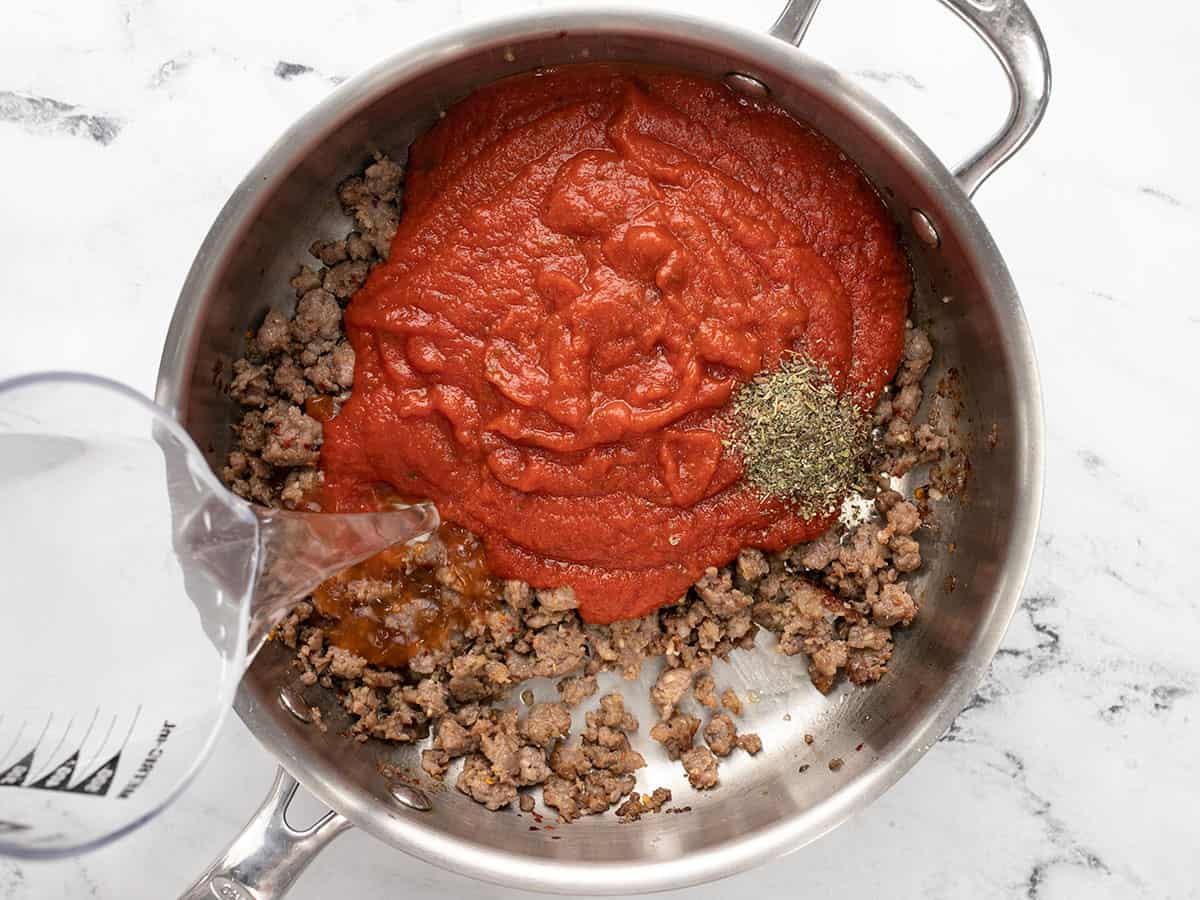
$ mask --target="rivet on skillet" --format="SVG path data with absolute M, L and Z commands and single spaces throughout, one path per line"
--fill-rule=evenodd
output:
M 726 85 L 736 92 L 752 98 L 765 98 L 769 93 L 769 88 L 760 80 L 744 73 L 732 72 L 725 75 L 723 80 Z
M 419 790 L 408 785 L 398 783 L 389 784 L 389 792 L 394 799 L 402 805 L 417 811 L 431 811 L 432 803 L 426 794 Z
M 922 210 L 914 208 L 911 213 L 911 223 L 919 239 L 928 246 L 936 249 L 940 244 L 940 236 L 932 221 Z
M 312 717 L 309 706 L 304 700 L 298 689 L 291 685 L 284 685 L 279 692 L 279 704 L 296 719 L 307 724 L 312 722 Z

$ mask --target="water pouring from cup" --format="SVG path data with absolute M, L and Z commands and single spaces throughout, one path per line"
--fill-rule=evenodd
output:
M 45 373 L 0 382 L 0 561 L 3 583 L 6 677 L 0 690 L 0 854 L 28 857 L 63 856 L 103 845 L 149 820 L 179 795 L 208 756 L 245 669 L 291 605 L 328 577 L 395 544 L 426 538 L 440 523 L 432 504 L 398 505 L 390 511 L 346 515 L 267 509 L 251 505 L 224 488 L 182 426 L 147 398 L 116 382 L 83 374 Z

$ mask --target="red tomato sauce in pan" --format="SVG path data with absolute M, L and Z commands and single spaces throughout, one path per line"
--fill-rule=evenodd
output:
M 485 87 L 450 110 L 410 151 L 404 214 L 387 262 L 377 268 L 347 308 L 346 327 L 357 356 L 353 396 L 326 426 L 322 462 L 327 506 L 344 511 L 368 507 L 380 481 L 403 495 L 432 498 L 446 519 L 480 535 L 491 573 L 542 587 L 573 586 L 585 621 L 599 623 L 635 617 L 679 599 L 707 567 L 726 563 L 745 545 L 775 550 L 819 535 L 830 522 L 802 518 L 782 503 L 761 498 L 742 480 L 739 460 L 723 448 L 728 403 L 735 387 L 796 350 L 826 367 L 837 384 L 869 406 L 895 373 L 912 281 L 892 223 L 868 182 L 835 146 L 770 103 L 748 100 L 709 80 L 665 70 L 584 64 L 522 75 Z

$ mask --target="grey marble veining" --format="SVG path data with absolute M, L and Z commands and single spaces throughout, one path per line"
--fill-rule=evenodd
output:
M 1031 900 L 1200 897 L 1196 871 L 1200 662 L 1195 651 L 1200 613 L 1194 566 L 1200 556 L 1194 464 L 1200 433 L 1195 416 L 1200 325 L 1193 270 L 1200 255 L 1200 127 L 1193 112 L 1200 75 L 1200 9 L 1154 0 L 1118 18 L 1083 0 L 1031 0 L 1050 42 L 1057 83 L 1048 118 L 1033 142 L 982 189 L 977 201 L 1020 287 L 1040 356 L 1047 414 L 1048 470 L 1043 525 L 1023 604 L 987 677 L 958 720 L 922 762 L 877 804 L 816 844 L 763 868 L 676 897 L 836 895 Z M 150 392 L 172 304 L 195 250 L 225 198 L 265 145 L 336 84 L 377 59 L 455 23 L 523 5 L 515 0 L 347 0 L 334 4 L 232 0 L 66 0 L 9 4 L 0 31 L 0 237 L 5 263 L 0 377 L 33 368 L 66 367 L 102 372 Z M 991 59 L 935 0 L 824 0 L 806 46 L 888 102 L 950 162 L 967 155 L 1001 120 L 1007 100 Z M 0 898 L 160 898 L 178 893 L 242 824 L 270 783 L 273 764 L 238 723 L 232 723 L 196 784 L 155 825 L 102 852 L 55 865 L 0 862 Z M 298 884 L 295 897 L 520 897 L 429 867 L 353 831 L 330 848 Z M 672 0 L 671 5 L 760 28 L 773 21 L 776 3 Z
M 110 143 L 119 135 L 122 125 L 121 120 L 107 116 L 84 112 L 74 105 L 47 97 L 31 96 L 0 90 L 0 122 L 17 124 L 33 135 L 59 133 L 90 139 L 105 146 Z

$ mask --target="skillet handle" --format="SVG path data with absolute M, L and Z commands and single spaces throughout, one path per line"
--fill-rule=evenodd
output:
M 1051 70 L 1047 47 L 1041 30 L 1024 0 L 939 0 L 967 23 L 983 40 L 1001 64 L 1010 86 L 1011 99 L 1009 112 L 1005 123 L 986 145 L 955 170 L 954 174 L 967 195 L 971 197 L 988 176 L 1020 149 L 1040 124 L 1049 100 L 1051 85 Z M 769 32 L 774 36 L 794 44 L 800 44 L 821 0 L 790 0 Z
M 240 833 L 213 864 L 180 896 L 179 900 L 280 900 L 308 865 L 327 844 L 352 826 L 348 820 L 332 810 L 304 831 L 293 829 L 285 819 L 286 811 L 298 787 L 298 782 L 280 767 L 268 796 Z

